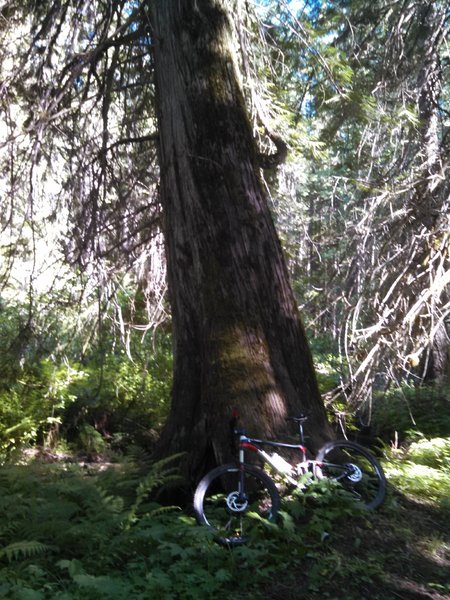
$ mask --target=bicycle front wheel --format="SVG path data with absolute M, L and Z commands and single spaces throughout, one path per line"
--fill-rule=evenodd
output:
M 381 466 L 375 457 L 367 450 L 358 444 L 345 440 L 331 441 L 320 449 L 316 458 L 322 476 L 337 481 L 357 500 L 364 503 L 366 509 L 373 509 L 377 507 L 383 502 L 386 492 L 386 479 Z
M 234 546 L 246 543 L 252 526 L 259 517 L 272 521 L 276 519 L 280 504 L 280 497 L 273 481 L 258 467 L 243 465 L 243 479 L 238 465 L 230 464 L 218 467 L 210 472 L 199 482 L 194 495 L 194 508 L 197 520 L 199 524 L 208 526 L 216 535 L 216 540 L 223 545 Z

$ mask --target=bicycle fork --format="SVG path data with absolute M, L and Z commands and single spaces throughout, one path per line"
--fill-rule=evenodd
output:
M 245 436 L 241 436 L 240 440 L 239 449 L 239 467 L 238 490 L 238 497 L 241 502 L 246 500 L 245 489 L 245 480 L 244 457 L 244 444 L 246 439 Z

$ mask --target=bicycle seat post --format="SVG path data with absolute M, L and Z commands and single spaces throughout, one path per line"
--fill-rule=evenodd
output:
M 303 446 L 304 444 L 304 435 L 303 424 L 301 420 L 298 421 L 299 433 L 300 442 Z
M 298 424 L 299 437 L 301 445 L 303 446 L 304 444 L 305 439 L 304 434 L 304 428 L 303 423 L 309 418 L 305 415 L 300 415 L 297 417 L 288 417 L 288 420 L 292 420 Z

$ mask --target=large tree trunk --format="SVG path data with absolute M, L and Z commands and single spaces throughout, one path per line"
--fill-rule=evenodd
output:
M 256 149 L 239 79 L 231 17 L 237 7 L 232 0 L 151 0 L 155 47 L 154 51 L 159 112 L 161 172 L 161 195 L 164 209 L 170 298 L 172 307 L 174 349 L 174 375 L 172 409 L 158 448 L 161 455 L 186 451 L 186 475 L 193 481 L 209 466 L 230 459 L 229 423 L 233 406 L 239 409 L 242 424 L 253 435 L 270 436 L 286 430 L 285 416 L 310 410 L 310 435 L 315 446 L 331 436 L 319 393 L 309 350 L 288 279 L 287 271 L 259 174 Z

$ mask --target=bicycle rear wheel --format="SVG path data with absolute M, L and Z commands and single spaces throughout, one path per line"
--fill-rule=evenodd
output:
M 280 504 L 280 497 L 273 481 L 259 468 L 244 464 L 244 489 L 240 491 L 240 469 L 238 465 L 228 464 L 216 468 L 204 476 L 197 486 L 194 496 L 194 508 L 198 524 L 205 525 L 215 532 L 217 541 L 223 545 L 234 546 L 246 543 L 250 529 L 255 522 L 255 515 L 272 521 L 276 519 Z
M 331 441 L 320 449 L 316 458 L 320 471 L 324 477 L 338 481 L 356 500 L 363 502 L 367 509 L 373 509 L 377 507 L 383 502 L 386 492 L 386 479 L 381 466 L 375 457 L 367 450 L 358 444 L 345 440 Z

